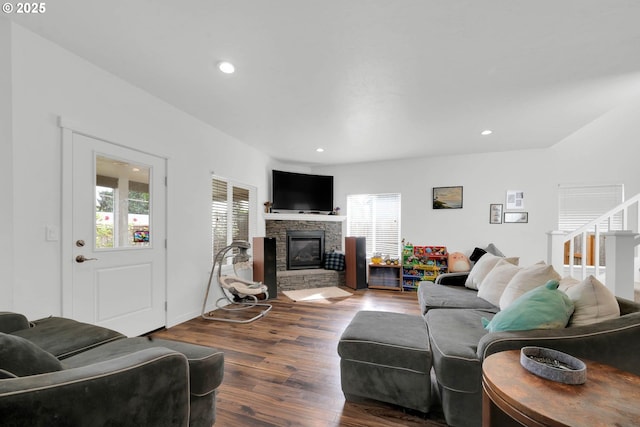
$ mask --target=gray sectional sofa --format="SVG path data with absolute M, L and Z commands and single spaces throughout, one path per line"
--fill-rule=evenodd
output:
M 115 331 L 65 318 L 51 317 L 31 322 L 19 313 L 0 312 L 0 424 L 10 426 L 155 426 L 173 426 L 210 427 L 215 421 L 215 393 L 223 378 L 224 356 L 219 349 L 167 340 L 156 340 L 145 337 L 129 338 Z
M 481 373 L 483 360 L 491 354 L 506 350 L 519 349 L 525 346 L 542 346 L 568 353 L 574 356 L 612 365 L 640 376 L 640 360 L 637 356 L 640 352 L 640 304 L 616 297 L 620 312 L 619 317 L 583 326 L 574 326 L 558 329 L 537 329 L 520 331 L 490 332 L 483 327 L 482 318 L 491 319 L 500 311 L 499 307 L 477 296 L 478 291 L 465 287 L 466 273 L 442 274 L 435 282 L 421 282 L 417 290 L 419 304 L 427 326 L 432 359 L 432 379 L 440 399 L 447 423 L 453 426 L 476 427 L 481 425 L 482 413 Z

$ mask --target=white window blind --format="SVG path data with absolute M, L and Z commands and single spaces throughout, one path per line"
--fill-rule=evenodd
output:
M 624 201 L 624 186 L 621 184 L 612 184 L 610 185 L 559 185 L 559 230 L 569 232 L 576 230 L 610 210 Z M 613 219 L 611 225 L 611 230 L 622 230 L 622 215 L 616 215 Z M 599 228 L 601 232 L 609 231 L 608 222 L 606 221 L 601 224 Z
M 230 181 L 220 177 L 212 176 L 212 185 L 211 213 L 212 225 L 212 257 L 220 250 L 235 240 L 242 240 L 251 241 L 251 237 L 255 235 L 256 223 L 256 191 L 254 187 Z
M 400 257 L 400 241 L 401 195 L 397 193 L 371 194 L 347 195 L 347 236 L 366 237 L 366 249 L 367 257 L 371 257 L 372 253 L 379 253 L 393 257 Z
M 232 240 L 242 240 L 249 241 L 249 210 L 250 200 L 249 190 L 245 188 L 241 188 L 233 186 L 232 191 L 233 202 L 232 207 L 232 219 L 233 223 L 232 232 Z
M 227 222 L 228 212 L 227 182 L 214 178 L 212 180 L 212 202 L 211 207 L 212 217 L 213 255 L 217 254 L 220 250 L 226 246 L 229 239 Z

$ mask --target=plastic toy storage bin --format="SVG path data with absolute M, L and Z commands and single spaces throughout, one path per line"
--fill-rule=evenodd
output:
M 402 266 L 402 284 L 405 289 L 416 289 L 419 282 L 427 280 L 434 281 L 440 273 L 447 272 L 448 268 L 447 263 L 447 251 L 445 246 L 417 246 L 407 245 L 403 247 Z

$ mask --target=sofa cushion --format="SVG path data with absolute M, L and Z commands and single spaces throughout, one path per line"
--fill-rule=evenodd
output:
M 120 357 L 138 351 L 149 348 L 162 347 L 179 352 L 186 356 L 189 364 L 190 387 L 191 393 L 200 396 L 210 393 L 220 385 L 223 379 L 224 361 L 224 355 L 222 351 L 214 348 L 176 341 L 157 339 L 152 339 L 144 337 L 136 337 L 119 340 L 108 343 L 76 355 L 63 361 L 65 368 L 74 368 Z
M 591 275 L 579 283 L 572 286 L 567 286 L 566 293 L 575 305 L 575 310 L 569 322 L 569 326 L 580 326 L 587 325 L 610 319 L 614 319 L 620 316 L 620 307 L 613 293 L 603 284 Z
M 478 287 L 478 296 L 496 306 L 499 306 L 501 296 L 511 279 L 520 271 L 520 267 L 511 263 L 505 259 L 500 259 L 495 265 L 491 271 L 487 274 Z
M 425 316 L 429 333 L 429 337 L 431 346 L 433 367 L 439 384 L 448 389 L 472 393 L 479 392 L 481 388 L 481 363 L 477 355 L 477 346 L 481 338 L 489 332 L 482 327 L 481 321 L 482 317 L 489 317 L 493 315 L 482 310 L 461 309 L 459 310 L 431 310 Z
M 519 258 L 503 258 L 487 253 L 478 260 L 470 272 L 465 283 L 466 287 L 477 290 L 479 285 L 485 277 L 501 259 L 505 259 L 512 264 L 517 265 L 519 261 Z
M 545 284 L 550 280 L 560 280 L 561 276 L 557 273 L 553 267 L 542 262 L 523 268 L 516 273 L 505 288 L 500 298 L 499 303 L 501 309 L 505 309 L 514 301 L 519 297 L 530 290 Z
M 106 328 L 76 321 L 71 319 L 56 317 L 51 317 L 39 320 L 33 322 L 33 327 L 13 332 L 12 334 L 23 337 L 32 342 L 61 360 L 88 349 L 119 339 L 126 338 L 123 334 Z
M 498 312 L 499 308 L 477 296 L 477 292 L 462 286 L 451 286 L 438 284 L 428 281 L 420 282 L 417 292 L 419 305 L 423 314 L 434 308 L 453 308 L 457 309 L 464 308 L 479 309 L 491 312 Z
M 58 371 L 62 369 L 60 361 L 55 357 L 29 341 L 23 338 L 8 334 L 0 333 L 0 369 L 16 376 L 20 377 Z
M 529 291 L 517 299 L 505 309 L 496 314 L 490 321 L 485 318 L 481 320 L 486 329 L 491 332 L 506 331 L 518 331 L 536 329 L 544 329 L 565 328 L 574 309 L 574 304 L 565 293 L 557 289 L 560 282 L 551 279 L 547 284 Z

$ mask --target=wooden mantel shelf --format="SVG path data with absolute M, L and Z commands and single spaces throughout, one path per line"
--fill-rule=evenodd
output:
M 321 214 L 306 214 L 284 213 L 264 213 L 264 220 L 276 220 L 299 221 L 313 221 L 336 222 L 344 222 L 347 218 L 346 216 Z

